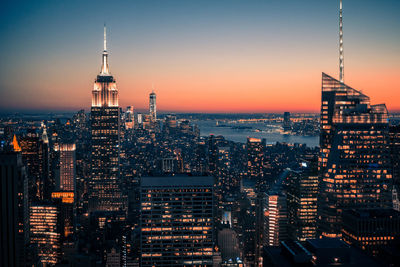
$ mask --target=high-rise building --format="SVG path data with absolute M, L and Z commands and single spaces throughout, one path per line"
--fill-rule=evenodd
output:
M 2 152 L 0 155 L 0 190 L 1 194 L 0 217 L 0 266 L 8 266 L 12 267 L 21 266 L 25 266 L 25 247 L 28 243 L 28 234 L 29 230 L 28 219 L 28 202 L 27 193 L 28 189 L 27 178 L 20 153 L 14 152 Z
M 249 138 L 247 140 L 247 175 L 249 179 L 253 180 L 258 181 L 262 183 L 263 176 L 263 164 L 265 144 L 265 139 Z
M 134 111 L 133 106 L 128 106 L 126 110 L 125 119 L 125 128 L 128 129 L 133 129 L 135 124 L 134 113 Z
M 106 45 L 106 28 L 104 28 L 104 50 L 102 56 L 102 66 L 100 74 L 97 76 L 92 93 L 91 122 L 91 176 L 88 183 L 89 189 L 89 210 L 94 211 L 98 210 L 111 211 L 123 208 L 123 199 L 120 187 L 119 179 L 120 143 L 120 110 L 118 104 L 118 92 L 115 80 L 109 71 L 108 56 Z
M 400 200 L 399 196 L 400 190 L 400 125 L 391 125 L 389 128 L 390 146 L 391 164 L 392 168 L 393 180 L 393 189 L 392 193 L 393 197 L 393 208 L 396 210 L 400 211 Z
M 208 166 L 209 172 L 210 174 L 215 176 L 217 174 L 218 168 L 218 148 L 224 141 L 224 137 L 222 136 L 215 136 L 211 134 L 208 138 Z
M 284 112 L 283 123 L 283 130 L 286 132 L 291 130 L 291 125 L 290 112 Z
M 49 173 L 49 156 L 48 143 L 46 143 L 40 138 L 39 134 L 31 132 L 24 136 L 20 139 L 20 143 L 22 154 L 22 158 L 24 163 L 27 168 L 28 181 L 29 195 L 29 201 L 43 200 L 45 197 L 45 190 L 49 187 L 48 183 Z
M 157 114 L 156 99 L 156 95 L 153 90 L 152 92 L 149 96 L 149 113 L 151 117 L 151 121 L 154 122 L 157 120 Z
M 288 222 L 287 217 L 287 208 L 286 195 L 281 192 L 271 191 L 266 197 L 265 213 L 264 222 L 264 246 L 279 246 L 280 242 L 285 240 L 288 238 L 287 231 L 287 226 Z
M 336 237 L 341 235 L 341 214 L 344 209 L 375 208 L 391 206 L 391 187 L 392 173 L 390 157 L 387 119 L 388 113 L 385 105 L 370 105 L 369 97 L 323 73 L 322 78 L 321 132 L 320 141 L 321 152 L 319 161 L 320 175 L 320 198 L 319 202 L 320 234 L 329 237 Z
M 264 178 L 264 169 L 263 165 L 264 157 L 264 152 L 266 144 L 266 139 L 248 138 L 247 141 L 247 178 L 250 180 L 255 182 L 255 191 L 256 197 L 255 202 L 255 215 L 256 219 L 255 226 L 255 235 L 254 239 L 255 245 L 255 261 L 256 265 L 259 265 L 261 258 L 261 253 L 263 244 L 264 234 L 263 222 L 264 220 L 263 209 L 265 192 L 267 188 L 266 180 Z
M 59 150 L 59 169 L 60 167 L 59 176 L 59 181 L 58 185 L 57 190 L 75 192 L 75 179 L 76 175 L 75 158 L 75 151 L 76 149 L 75 144 L 71 144 L 61 143 L 56 150 Z
M 392 177 L 390 163 L 387 116 L 387 110 L 385 105 L 370 105 L 369 97 L 323 73 L 322 84 L 321 129 L 320 145 L 321 149 L 320 163 L 321 179 L 320 209 L 321 225 L 321 234 L 328 236 L 336 236 L 340 234 L 341 211 L 347 208 L 373 208 L 391 206 L 389 191 Z
M 30 205 L 29 221 L 30 225 L 30 244 L 37 246 L 37 251 L 41 264 L 45 265 L 53 265 L 57 264 L 60 260 L 60 235 L 59 212 L 57 206 L 48 204 Z
M 320 129 L 320 156 L 319 160 L 320 182 L 320 189 L 318 210 L 319 224 L 319 235 L 329 237 L 341 237 L 342 212 L 346 209 L 375 208 L 392 207 L 391 194 L 392 172 L 389 145 L 388 112 L 385 104 L 375 105 L 370 105 L 370 98 L 361 92 L 352 88 L 344 83 L 343 33 L 342 10 L 342 0 L 340 0 L 339 25 L 339 52 L 340 74 L 339 81 L 324 73 L 322 75 L 322 95 Z
M 288 233 L 289 237 L 295 240 L 304 241 L 307 239 L 314 239 L 316 235 L 317 206 L 318 186 L 318 174 L 317 169 L 312 166 L 308 167 L 305 163 L 304 166 L 301 170 L 296 172 L 292 171 L 289 176 L 286 189 L 287 197 L 288 223 Z
M 141 217 L 140 221 L 141 231 L 141 266 L 212 266 L 214 242 L 214 213 L 213 192 L 214 178 L 202 176 L 201 177 L 189 176 L 172 176 L 170 177 L 143 177 L 141 180 Z
M 64 241 L 71 237 L 74 232 L 74 214 L 75 194 L 74 192 L 62 191 L 56 191 L 52 193 L 52 202 L 57 204 L 59 212 L 59 219 L 60 225 L 59 231 L 61 235 L 61 240 Z

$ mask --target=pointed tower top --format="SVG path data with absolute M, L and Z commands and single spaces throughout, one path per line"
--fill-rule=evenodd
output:
M 340 82 L 344 83 L 344 58 L 343 39 L 343 7 L 342 0 L 340 0 L 339 22 L 339 61 L 340 73 L 339 78 Z
M 21 149 L 20 144 L 19 146 L 15 133 L 13 139 L 12 145 L 13 143 L 13 150 L 16 152 L 21 152 Z

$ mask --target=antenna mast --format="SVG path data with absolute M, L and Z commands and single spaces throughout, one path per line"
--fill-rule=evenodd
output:
M 340 82 L 344 83 L 344 59 L 343 40 L 343 7 L 342 0 L 340 0 L 340 4 L 339 23 L 339 50 L 340 54 L 339 55 L 340 73 Z

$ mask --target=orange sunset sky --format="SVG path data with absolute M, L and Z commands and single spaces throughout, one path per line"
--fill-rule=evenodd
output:
M 117 82 L 121 107 L 133 105 L 135 109 L 148 109 L 148 97 L 154 83 L 158 110 L 168 112 L 318 112 L 320 107 L 321 72 L 338 77 L 338 1 L 321 1 L 311 0 L 300 6 L 297 0 L 281 1 L 166 1 L 156 2 L 108 3 L 107 12 L 102 1 L 96 7 L 78 2 L 62 3 L 55 1 L 29 6 L 21 10 L 12 2 L 8 2 L 1 18 L 0 34 L 5 38 L 0 47 L 3 54 L 0 63 L 0 106 L 2 111 L 35 110 L 74 110 L 90 108 L 93 82 L 100 70 L 104 21 L 107 21 L 110 69 Z M 372 104 L 385 103 L 391 112 L 400 111 L 400 6 L 399 1 L 355 0 L 344 2 L 345 83 L 371 97 Z

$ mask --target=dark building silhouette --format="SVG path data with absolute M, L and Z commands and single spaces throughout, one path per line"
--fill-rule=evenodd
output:
M 396 242 L 398 243 L 400 236 L 400 212 L 391 209 L 353 210 L 345 210 L 343 213 L 343 227 L 342 231 L 343 241 L 367 251 L 376 257 L 385 247 L 388 247 Z
M 284 112 L 283 121 L 283 130 L 286 132 L 291 130 L 291 125 L 290 112 Z
M 0 215 L 0 266 L 6 266 L 10 267 L 19 266 L 25 266 L 25 261 L 26 257 L 25 246 L 29 243 L 28 236 L 29 229 L 28 220 L 28 202 L 27 193 L 28 189 L 27 178 L 20 153 L 16 152 L 0 152 L 0 190 L 1 194 Z
M 37 133 L 31 132 L 21 138 L 20 141 L 23 162 L 27 169 L 29 194 L 29 202 L 43 200 L 48 197 L 51 193 L 46 191 L 50 186 L 49 181 L 49 149 L 48 142 L 45 142 Z

